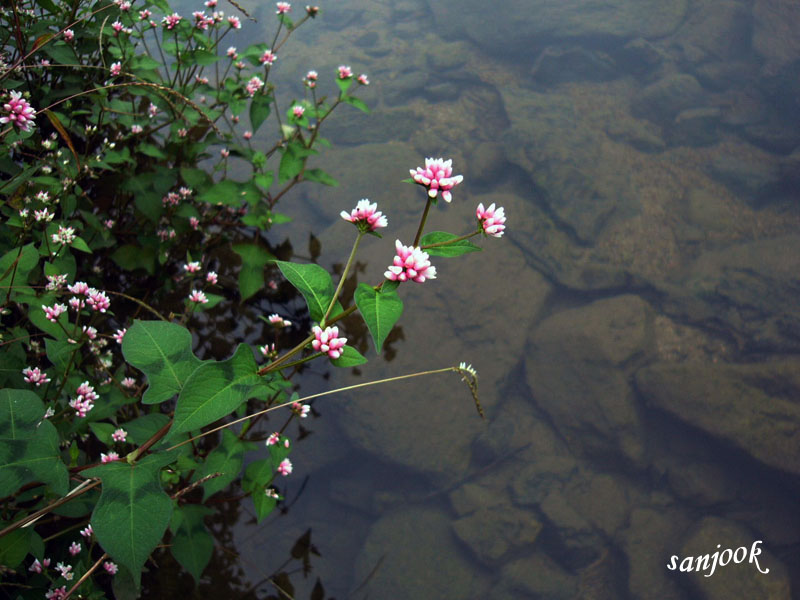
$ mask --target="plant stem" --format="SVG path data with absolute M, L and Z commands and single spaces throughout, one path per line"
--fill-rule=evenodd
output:
M 105 552 L 69 590 L 63 598 L 63 600 L 67 600 L 72 594 L 76 590 L 82 585 L 84 581 L 89 578 L 92 574 L 108 556 Z
M 430 208 L 432 204 L 432 198 L 428 197 L 426 205 L 412 246 L 417 247 L 420 239 L 422 235 L 423 231 L 429 212 Z
M 458 367 L 448 367 L 439 369 L 420 372 L 409 374 L 368 382 L 361 383 L 343 387 L 314 394 L 296 400 L 296 402 L 303 402 L 320 397 L 370 386 L 423 376 L 449 372 L 459 372 Z M 292 403 L 285 403 L 262 410 L 217 427 L 175 445 L 167 449 L 167 452 L 205 436 L 250 419 L 260 415 L 268 413 L 290 405 Z
M 347 276 L 351 267 L 360 242 L 365 232 L 359 230 L 358 235 L 355 241 L 336 290 L 326 311 L 320 323 L 320 327 L 324 328 L 327 320 L 340 294 Z

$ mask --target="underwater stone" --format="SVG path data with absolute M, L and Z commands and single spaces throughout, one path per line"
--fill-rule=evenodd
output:
M 674 74 L 665 77 L 643 89 L 632 103 L 632 111 L 637 116 L 661 123 L 669 123 L 683 110 L 697 106 L 702 104 L 703 92 L 701 86 L 693 76 L 686 74 Z
M 792 359 L 755 364 L 738 365 L 730 364 L 657 364 L 640 369 L 635 376 L 637 388 L 649 405 L 670 413 L 679 419 L 743 450 L 754 458 L 772 467 L 800 475 L 800 438 L 796 434 L 800 426 L 800 361 Z
M 500 580 L 492 591 L 491 600 L 517 600 L 530 597 L 543 598 L 550 600 L 574 600 L 577 589 L 577 578 L 571 574 L 542 552 L 538 552 L 532 555 L 519 559 L 504 566 L 500 575 Z
M 429 0 L 429 6 L 435 18 L 437 28 L 451 36 L 467 36 L 490 52 L 495 52 L 502 47 L 504 54 L 527 51 L 532 43 L 548 40 L 587 38 L 593 40 L 608 38 L 623 40 L 635 37 L 654 38 L 668 35 L 680 25 L 687 11 L 688 0 L 610 0 L 600 3 L 593 0 L 510 0 L 496 3 L 488 11 L 484 0 Z
M 638 600 L 685 600 L 687 596 L 676 582 L 669 578 L 665 565 L 665 558 L 678 549 L 691 522 L 687 515 L 680 509 L 657 506 L 638 507 L 631 511 L 628 526 L 619 537 L 628 562 L 628 584 L 631 594 Z
M 767 60 L 764 70 L 765 74 L 774 74 L 784 66 L 800 59 L 800 38 L 797 33 L 800 29 L 800 4 L 795 0 L 756 0 L 753 9 L 754 24 L 752 41 L 754 49 Z
M 724 566 L 718 564 L 713 575 L 705 577 L 711 570 L 686 572 L 675 571 L 675 577 L 684 578 L 693 584 L 706 600 L 729 600 L 733 598 L 743 598 L 765 600 L 788 600 L 792 597 L 790 580 L 785 567 L 769 550 L 768 541 L 759 545 L 762 552 L 756 559 L 762 570 L 769 569 L 768 575 L 758 571 L 755 564 L 747 559 L 740 564 L 730 563 Z M 707 517 L 690 527 L 691 534 L 680 549 L 674 551 L 677 565 L 687 557 L 700 557 L 729 549 L 734 550 L 744 546 L 749 551 L 754 543 L 762 538 L 758 535 L 733 522 L 717 517 Z
M 585 307 L 561 311 L 543 321 L 530 338 L 530 348 L 526 365 L 527 380 L 537 403 L 551 418 L 552 422 L 574 451 L 595 457 L 621 455 L 639 465 L 644 457 L 644 435 L 634 396 L 628 382 L 630 366 L 637 358 L 646 355 L 652 342 L 651 326 L 652 311 L 648 304 L 637 296 L 625 295 L 594 302 Z
M 719 141 L 718 125 L 721 118 L 720 108 L 712 107 L 686 109 L 680 112 L 669 130 L 669 140 L 672 145 L 682 145 L 698 147 L 711 145 Z
M 616 66 L 611 58 L 605 53 L 578 47 L 565 48 L 549 46 L 540 53 L 531 71 L 531 77 L 540 84 L 551 85 L 575 81 L 606 81 L 617 77 Z
M 467 560 L 452 533 L 450 518 L 438 510 L 416 506 L 385 515 L 373 525 L 356 560 L 353 581 L 365 583 L 362 592 L 372 597 L 385 597 L 388 592 L 392 598 L 446 598 L 450 600 L 466 600 L 481 596 L 489 583 L 473 563 Z
M 542 525 L 531 512 L 509 506 L 482 507 L 472 514 L 456 520 L 453 524 L 454 533 L 475 555 L 484 564 L 491 567 L 497 566 L 511 552 L 533 544 L 541 531 Z

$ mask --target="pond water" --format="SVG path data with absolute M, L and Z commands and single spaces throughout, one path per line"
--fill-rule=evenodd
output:
M 265 578 L 277 570 L 306 531 L 311 531 L 310 575 L 290 566 L 294 598 L 527 599 L 789 599 L 800 586 L 800 158 L 800 5 L 794 0 L 521 0 L 344 0 L 323 5 L 319 19 L 300 30 L 279 57 L 278 77 L 299 97 L 301 76 L 315 68 L 328 86 L 339 63 L 369 74 L 371 85 L 359 93 L 374 110 L 369 116 L 345 106 L 335 114 L 326 133 L 335 146 L 315 161 L 342 182 L 338 188 L 303 187 L 280 206 L 295 219 L 284 231 L 303 249 L 310 231 L 322 232 L 323 266 L 345 262 L 352 239 L 337 215 L 364 197 L 378 202 L 391 224 L 383 239 L 364 240 L 357 280 L 377 283 L 393 255 L 393 239 L 411 240 L 425 199 L 420 189 L 400 182 L 428 156 L 450 158 L 465 181 L 430 216 L 428 229 L 467 232 L 479 202 L 506 207 L 507 236 L 483 241 L 484 251 L 456 259 L 436 258 L 437 280 L 400 288 L 407 309 L 389 349 L 356 373 L 311 371 L 303 375 L 302 393 L 466 362 L 478 368 L 485 419 L 478 417 L 468 389 L 451 373 L 319 399 L 292 456 L 295 472 L 286 485 L 288 510 L 255 526 L 249 505 L 232 506 L 224 534 L 239 554 L 203 586 L 233 597 L 282 597 Z M 749 554 L 758 540 L 762 555 L 702 572 L 667 568 L 671 561 L 745 547 Z M 269 33 L 274 22 L 272 5 L 245 4 Z M 366 338 L 350 324 L 347 333 L 367 351 Z

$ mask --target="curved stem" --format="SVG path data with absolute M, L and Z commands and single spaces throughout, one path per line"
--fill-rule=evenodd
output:
M 379 380 L 351 385 L 310 395 L 296 400 L 296 402 L 305 402 L 312 399 L 337 393 L 365 387 L 428 375 L 450 372 L 460 372 L 459 367 L 447 367 L 444 368 L 397 376 Z M 167 452 L 200 438 L 260 415 L 268 413 L 290 405 L 292 403 L 286 403 L 268 408 L 235 420 L 183 441 L 165 450 Z
M 339 282 L 331 301 L 320 323 L 320 327 L 324 328 L 327 320 L 340 294 L 352 264 L 361 239 L 363 238 L 364 232 L 359 230 L 358 235 L 355 241 Z
M 432 202 L 432 198 L 428 197 L 426 205 L 412 246 L 417 247 L 420 239 L 422 235 Z

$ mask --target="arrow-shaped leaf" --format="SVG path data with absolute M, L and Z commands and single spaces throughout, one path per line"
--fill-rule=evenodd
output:
M 142 567 L 150 554 L 161 540 L 170 521 L 173 507 L 173 502 L 160 485 L 159 475 L 160 469 L 174 461 L 175 453 L 160 453 L 150 455 L 133 465 L 120 461 L 111 462 L 85 471 L 84 476 L 99 477 L 102 483 L 102 492 L 91 518 L 91 524 L 98 541 L 102 547 L 114 560 L 119 562 L 129 570 L 138 586 Z
M 187 329 L 177 324 L 161 321 L 136 321 L 123 338 L 122 349 L 124 357 L 130 364 L 144 372 L 148 379 L 149 386 L 144 395 L 142 401 L 147 404 L 159 403 L 171 398 L 180 391 L 188 378 L 202 363 L 191 351 L 192 337 Z
M 281 261 L 275 261 L 285 277 L 303 296 L 306 300 L 311 318 L 316 321 L 321 321 L 333 297 L 334 287 L 332 280 L 328 272 L 317 264 L 303 264 Z M 337 304 L 332 312 L 334 316 L 343 309 Z
M 232 357 L 224 361 L 209 361 L 202 364 L 187 380 L 178 399 L 173 424 L 169 434 L 170 438 L 179 433 L 199 429 L 231 413 L 254 394 L 256 390 L 268 382 L 257 374 L 258 369 L 251 349 L 246 344 L 240 344 Z
M 386 286 L 379 292 L 369 285 L 362 283 L 357 286 L 354 296 L 355 302 L 371 334 L 377 352 L 381 353 L 382 345 L 393 327 L 399 319 L 403 311 L 403 303 L 395 291 Z

